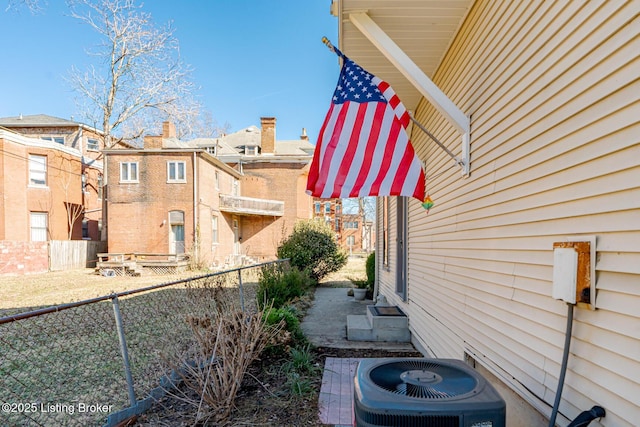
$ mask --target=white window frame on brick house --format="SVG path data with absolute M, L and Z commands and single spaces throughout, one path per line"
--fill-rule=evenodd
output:
M 245 147 L 245 155 L 252 156 L 257 156 L 258 154 L 258 147 L 254 145 L 250 145 Z
M 87 150 L 94 151 L 98 151 L 99 149 L 99 142 L 97 139 L 93 138 L 88 138 L 87 141 Z
M 215 245 L 219 243 L 219 239 L 218 220 L 218 216 L 213 214 L 212 219 L 212 244 Z
M 29 186 L 46 187 L 47 185 L 47 156 L 31 154 L 29 156 Z
M 167 183 L 186 183 L 186 161 L 167 161 Z
M 138 162 L 120 162 L 120 183 L 135 183 L 139 182 L 139 177 Z
M 30 241 L 48 241 L 48 213 L 44 212 L 30 212 Z
M 44 136 L 43 136 L 40 138 L 43 140 L 55 142 L 59 144 L 64 145 L 65 143 L 65 138 L 63 137 Z

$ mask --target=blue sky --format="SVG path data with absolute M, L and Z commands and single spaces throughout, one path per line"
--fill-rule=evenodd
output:
M 220 125 L 229 122 L 232 132 L 253 125 L 259 126 L 261 116 L 277 117 L 277 140 L 298 139 L 303 126 L 314 144 L 329 105 L 339 74 L 338 58 L 322 44 L 321 39 L 324 35 L 337 44 L 337 18 L 329 14 L 330 0 L 147 0 L 143 6 L 159 26 L 172 21 L 184 61 L 194 69 L 193 79 L 200 88 L 197 93 L 199 100 Z M 74 94 L 64 79 L 74 65 L 83 71 L 93 59 L 85 53 L 97 43 L 99 37 L 88 26 L 70 17 L 63 0 L 43 1 L 43 11 L 35 15 L 23 9 L 17 13 L 0 8 L 0 50 L 4 64 L 0 69 L 0 117 L 35 114 L 46 114 L 64 118 L 79 117 L 74 100 Z

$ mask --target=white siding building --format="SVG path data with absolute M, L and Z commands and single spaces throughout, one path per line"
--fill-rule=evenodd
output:
M 545 417 L 550 416 L 560 372 L 567 315 L 567 304 L 552 298 L 553 244 L 578 236 L 596 236 L 596 310 L 576 308 L 568 367 L 557 423 L 562 426 L 595 404 L 604 407 L 608 414 L 591 426 L 638 426 L 640 418 L 640 0 L 574 1 L 474 1 L 342 0 L 333 4 L 340 21 L 340 49 L 364 68 L 391 84 L 415 118 L 458 156 L 462 156 L 462 133 L 443 111 L 423 95 L 419 77 L 411 81 L 412 70 L 387 40 L 372 28 L 379 28 L 470 120 L 470 175 L 465 177 L 449 156 L 414 125 L 411 135 L 417 154 L 426 163 L 427 190 L 436 205 L 427 213 L 416 200 L 380 199 L 378 203 L 377 246 L 377 290 L 408 314 L 414 344 L 428 356 L 465 359 L 491 373 Z M 363 9 L 374 25 L 362 16 Z M 407 78 L 397 70 L 404 67 Z

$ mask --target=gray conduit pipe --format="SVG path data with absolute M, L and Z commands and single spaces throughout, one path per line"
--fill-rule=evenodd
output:
M 555 423 L 561 398 L 567 367 L 572 331 L 574 308 L 573 304 L 568 303 L 567 325 L 566 326 L 565 338 L 563 355 L 561 369 L 556 392 L 555 401 L 549 423 L 549 427 L 555 427 Z

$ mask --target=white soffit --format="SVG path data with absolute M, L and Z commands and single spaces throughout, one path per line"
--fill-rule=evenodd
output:
M 432 77 L 472 5 L 474 0 L 333 0 L 338 4 L 339 22 L 339 48 L 349 57 L 368 71 L 390 84 L 398 95 L 407 109 L 415 111 L 421 96 L 420 92 L 414 86 L 348 18 L 351 13 L 366 13 L 428 77 Z

